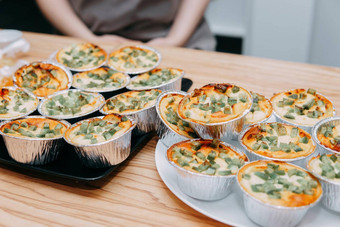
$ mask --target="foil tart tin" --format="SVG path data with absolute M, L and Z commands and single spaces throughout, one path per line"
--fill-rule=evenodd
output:
M 65 143 L 62 134 L 58 137 L 52 138 L 31 138 L 17 137 L 6 134 L 0 131 L 6 146 L 9 156 L 16 161 L 24 164 L 35 165 L 43 165 L 52 162 L 57 159 L 60 150 L 61 150 Z M 36 115 L 32 115 L 24 118 L 47 118 L 42 116 Z M 58 120 L 68 127 L 70 127 L 70 125 L 66 120 Z M 0 124 L 0 128 L 1 127 L 11 121 L 5 121 Z
M 316 145 L 313 139 L 312 142 L 312 143 L 315 147 L 315 148 L 312 153 L 307 156 L 300 157 L 292 159 L 285 159 L 273 158 L 258 154 L 249 149 L 242 143 L 242 139 L 245 134 L 250 128 L 260 124 L 254 124 L 256 125 L 252 125 L 244 129 L 240 134 L 238 138 L 239 143 L 243 149 L 244 153 L 248 156 L 250 161 L 265 160 L 269 160 L 286 162 L 289 163 L 305 168 L 308 158 L 316 156 L 318 153 L 316 152 Z
M 166 151 L 166 159 L 170 164 L 176 173 L 177 179 L 177 183 L 181 191 L 191 197 L 196 199 L 209 201 L 218 200 L 224 198 L 229 195 L 232 189 L 235 179 L 236 175 L 220 176 L 212 176 L 200 173 L 193 172 L 185 169 L 179 166 L 172 161 L 168 159 Z M 239 149 L 231 145 L 221 141 L 221 143 L 229 147 L 239 154 L 244 155 Z M 201 140 L 199 139 L 187 140 L 190 141 Z
M 317 146 L 317 148 L 320 154 L 332 154 L 334 153 L 339 154 L 339 152 L 335 151 L 330 148 L 327 147 L 320 143 L 320 142 L 317 137 L 317 135 L 319 132 L 321 128 L 321 126 L 336 126 L 340 124 L 340 116 L 336 116 L 338 117 L 331 117 L 324 119 L 320 121 L 313 127 L 312 132 L 312 137 L 315 142 L 316 142 Z
M 86 113 L 82 113 L 71 116 L 51 116 L 46 113 L 43 112 L 42 108 L 43 104 L 49 100 L 51 98 L 61 94 L 68 93 L 69 91 L 76 92 L 82 92 L 82 90 L 78 89 L 71 89 L 67 90 L 64 90 L 54 93 L 51 95 L 42 100 L 38 106 L 38 112 L 43 116 L 59 120 L 63 119 L 68 120 L 73 119 L 78 121 L 83 119 L 86 116 L 96 112 L 97 111 L 102 108 L 102 107 L 105 103 L 105 99 L 101 94 L 92 92 L 92 94 L 96 97 L 94 98 L 99 100 L 96 100 L 102 103 L 96 108 L 95 108 L 91 111 Z
M 325 208 L 338 212 L 340 212 L 340 183 L 327 179 L 327 178 L 320 175 L 315 171 L 311 168 L 310 164 L 313 159 L 314 158 L 310 158 L 306 165 L 308 170 L 319 180 L 322 186 L 323 192 L 323 194 L 322 203 Z
M 252 98 L 251 100 L 251 104 L 249 108 L 244 111 L 242 115 L 226 122 L 211 123 L 207 123 L 203 124 L 183 119 L 178 113 L 178 116 L 183 120 L 189 122 L 190 126 L 196 131 L 201 138 L 206 139 L 218 139 L 223 141 L 227 141 L 231 139 L 233 140 L 237 140 L 239 134 L 242 130 L 245 123 L 245 117 L 249 112 L 252 106 Z M 250 96 L 251 97 L 250 93 L 248 92 Z
M 266 226 L 271 227 L 271 226 L 280 227 L 287 227 L 296 226 L 300 222 L 307 212 L 309 208 L 315 206 L 321 199 L 323 195 L 320 196 L 317 200 L 310 204 L 305 206 L 297 207 L 287 207 L 269 204 L 262 201 L 252 196 L 246 191 L 242 187 L 236 175 L 236 180 L 242 194 L 243 202 L 246 214 L 252 221 L 262 226 Z M 240 169 L 244 168 L 245 164 L 242 168 Z
M 62 64 L 57 61 L 56 56 L 59 50 L 54 51 L 49 57 L 49 60 L 56 63 L 63 65 L 64 67 L 73 72 L 83 72 L 93 70 L 103 66 L 107 63 L 107 60 L 108 56 L 106 51 L 102 48 L 100 49 L 103 49 L 106 54 L 106 58 L 104 62 L 103 60 L 103 63 L 99 64 L 96 66 L 84 69 L 82 69 L 72 68 Z
M 158 118 L 156 110 L 155 105 L 140 110 L 127 113 L 119 113 L 119 115 L 126 116 L 131 118 L 135 120 L 136 124 L 136 128 L 134 129 L 133 134 L 135 136 L 142 135 L 149 132 L 154 131 L 156 130 L 157 126 L 161 124 L 161 120 Z M 110 114 L 104 111 L 102 107 L 99 111 L 101 113 L 105 115 Z
M 170 127 L 162 117 L 161 115 L 159 106 L 161 101 L 163 97 L 169 94 L 174 94 L 187 95 L 187 93 L 182 91 L 168 91 L 163 93 L 162 93 L 158 96 L 157 101 L 155 106 L 158 117 L 160 120 L 160 124 L 158 125 L 157 126 L 156 130 L 159 137 L 159 139 L 167 148 L 178 142 L 190 139 L 193 139 L 188 137 L 187 137 L 178 133 Z
M 10 121 L 16 119 L 23 118 L 29 115 L 35 111 L 36 111 L 39 105 L 39 100 L 38 98 L 38 102 L 36 107 L 30 111 L 19 116 L 14 117 L 10 118 L 1 118 L 0 116 L 0 124 L 5 121 Z M 22 90 L 28 94 L 30 96 L 35 99 L 37 98 L 34 94 L 29 91 L 22 88 L 20 87 L 15 86 L 11 87 L 2 87 L 2 89 L 16 90 L 18 89 Z
M 313 126 L 306 126 L 297 124 L 286 120 L 278 114 L 276 112 L 273 106 L 273 111 L 272 111 L 275 117 L 277 122 L 289 124 L 293 125 L 302 129 L 311 134 L 312 132 L 312 130 L 315 125 Z M 337 115 L 336 114 L 336 113 L 333 102 L 327 97 L 319 93 L 316 93 L 324 97 L 329 100 L 333 107 L 333 116 Z M 287 91 L 282 91 L 285 92 Z M 320 121 L 322 121 L 321 119 Z
M 130 75 L 134 75 L 144 73 L 152 70 L 156 68 L 160 63 L 162 59 L 162 57 L 159 51 L 149 46 L 143 45 L 127 45 L 130 46 L 145 49 L 153 51 L 157 56 L 158 58 L 158 60 L 152 67 L 141 70 L 127 71 L 122 71 L 117 69 L 113 66 L 109 64 L 109 59 L 108 61 L 107 59 L 107 65 L 111 68 L 119 72 L 125 73 Z M 126 47 L 128 46 L 121 46 L 112 51 L 111 52 L 108 56 L 108 59 L 110 58 L 111 53 L 122 48 Z
M 130 121 L 132 121 L 132 126 L 126 132 L 119 136 L 109 140 L 100 143 L 87 145 L 83 145 L 73 144 L 69 139 L 64 136 L 64 139 L 66 142 L 74 147 L 76 153 L 83 164 L 84 165 L 90 168 L 104 168 L 119 164 L 120 163 L 127 159 L 130 154 L 131 142 L 131 131 L 135 128 L 136 124 L 133 119 L 129 118 Z M 82 123 L 82 120 L 70 126 L 73 128 L 78 125 Z M 105 116 L 98 117 L 90 118 L 83 121 L 93 119 L 101 119 Z
M 31 65 L 32 64 L 37 63 L 50 64 L 54 66 L 56 66 L 60 68 L 65 72 L 67 76 L 69 81 L 67 87 L 67 89 L 63 90 L 59 90 L 62 91 L 64 91 L 70 88 L 72 84 L 73 77 L 71 72 L 65 67 L 61 64 L 57 62 L 51 61 L 36 61 L 24 65 L 20 67 L 20 68 Z M 14 72 L 13 79 L 13 80 L 15 87 L 19 87 L 23 89 L 27 92 L 31 92 L 30 91 L 24 88 L 17 85 L 17 81 Z M 44 99 L 46 97 L 40 96 L 34 95 L 40 99 Z M 56 91 L 56 92 L 60 92 L 58 91 Z M 32 91 L 31 93 L 33 93 Z
M 72 88 L 73 87 L 76 89 L 83 90 L 81 91 L 91 92 L 104 93 L 113 92 L 124 88 L 129 85 L 131 78 L 130 80 L 130 76 L 124 73 L 123 73 L 125 76 L 126 81 L 121 87 L 109 89 L 108 90 L 94 89 L 88 89 L 84 88 L 76 87 L 72 84 Z M 109 68 L 108 66 L 100 66 L 102 67 Z M 78 73 L 82 73 L 80 72 L 77 73 L 72 76 L 76 76 Z M 98 68 L 100 68 L 99 66 Z
M 181 90 L 181 86 L 182 78 L 183 78 L 185 74 L 184 70 L 178 77 L 171 80 L 163 84 L 157 86 L 153 86 L 135 87 L 131 86 L 132 82 L 137 79 L 138 76 L 132 78 L 129 85 L 125 87 L 128 89 L 131 90 L 143 90 L 154 89 L 158 89 L 162 91 L 178 90 L 179 91 Z

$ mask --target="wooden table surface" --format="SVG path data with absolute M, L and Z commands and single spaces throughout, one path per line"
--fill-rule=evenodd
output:
M 130 157 L 121 167 L 107 178 L 96 183 L 86 184 L 45 177 L 29 172 L 21 173 L 11 168 L 0 165 L 0 225 L 10 226 L 45 225 L 70 225 L 74 226 L 115 225 L 210 225 L 217 226 L 222 224 L 203 215 L 189 207 L 171 193 L 162 181 L 157 172 L 154 159 L 154 153 L 157 140 L 156 136 L 140 149 L 134 157 Z M 237 84 L 252 91 L 258 92 L 269 97 L 275 92 L 297 88 L 314 88 L 332 100 L 337 110 L 340 111 L 340 69 L 328 67 L 249 57 L 245 56 L 168 47 L 155 47 L 161 52 L 163 59 L 160 66 L 177 67 L 186 70 L 186 77 L 194 81 L 192 89 L 212 82 L 228 82 Z M 80 41 L 74 38 L 30 33 L 24 33 L 24 37 L 31 43 L 31 49 L 22 59 L 29 61 L 47 59 L 52 52 L 69 44 Z M 109 51 L 117 45 L 100 44 Z

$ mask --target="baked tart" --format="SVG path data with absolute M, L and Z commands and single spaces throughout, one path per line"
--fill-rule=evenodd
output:
M 103 105 L 105 101 L 103 96 L 98 93 L 94 93 L 77 90 L 70 90 L 59 92 L 47 98 L 48 99 L 43 100 L 38 109 L 41 114 L 52 118 L 61 119 L 68 119 L 72 118 L 86 115 L 96 111 Z
M 155 88 L 165 84 L 170 83 L 180 78 L 184 73 L 184 71 L 180 69 L 172 68 L 157 68 L 147 72 L 139 75 L 133 78 L 127 88 L 133 90 L 138 90 L 150 88 Z
M 246 156 L 237 152 L 230 147 L 221 142 L 217 140 L 206 140 L 198 139 L 200 140 L 183 141 L 173 145 L 167 151 L 167 156 L 169 161 L 174 163 L 178 166 L 192 172 L 208 175 L 217 176 L 224 176 L 235 175 L 241 166 L 248 160 Z
M 111 53 L 108 60 L 108 65 L 119 71 L 129 73 L 139 73 L 146 72 L 156 67 L 160 62 L 160 55 L 157 51 L 152 48 L 144 46 L 127 46 L 119 49 Z
M 158 107 L 160 116 L 165 123 L 173 130 L 179 134 L 186 137 L 190 139 L 194 138 L 198 138 L 198 136 L 195 132 L 190 126 L 188 122 L 184 121 L 180 118 L 179 117 L 177 113 L 177 108 L 179 103 L 184 96 L 184 95 L 176 93 L 171 93 L 162 97 L 160 101 L 159 100 L 159 105 Z
M 264 96 L 254 92 L 250 92 L 252 96 L 253 100 L 253 104 L 251 108 L 249 113 L 245 116 L 245 124 L 254 124 L 259 123 L 264 121 L 270 117 L 272 113 L 272 106 L 269 100 L 264 97 Z
M 79 146 L 94 144 L 99 144 L 108 141 L 110 141 L 122 135 L 126 132 L 131 128 L 133 124 L 131 120 L 127 117 L 114 114 L 104 116 L 103 118 L 93 118 L 81 121 L 82 122 L 77 123 L 68 130 L 66 131 L 65 135 L 65 139 L 69 142 L 74 145 Z
M 3 87 L 1 88 L 0 89 L 0 119 L 4 120 L 7 119 L 13 119 L 22 117 L 31 113 L 35 111 L 39 103 L 39 100 L 33 95 L 27 92 L 20 88 L 8 87 Z
M 319 94 L 313 89 L 310 88 L 306 90 L 304 89 L 297 89 L 285 92 L 277 93 L 271 98 L 271 102 L 273 106 L 274 112 L 282 119 L 291 123 L 303 126 L 313 126 L 319 121 L 328 117 L 334 116 L 334 109 L 333 105 L 330 100 L 323 96 Z
M 149 89 L 151 90 L 133 91 L 129 91 L 115 96 L 107 100 L 101 111 L 102 112 L 106 114 L 114 113 L 119 114 L 128 114 L 136 112 L 141 110 L 150 108 L 154 106 L 156 102 L 158 96 L 161 92 L 160 90 L 156 89 Z
M 16 71 L 14 78 L 15 84 L 19 87 L 26 89 L 31 92 L 38 97 L 46 97 L 58 91 L 65 90 L 69 88 L 72 82 L 72 78 L 70 73 L 64 69 L 53 63 L 35 62 L 30 64 L 23 66 Z
M 238 181 L 242 189 L 249 195 L 265 204 L 286 207 L 301 207 L 309 205 L 317 201 L 321 197 L 322 193 L 321 185 L 317 179 L 305 170 L 294 165 L 283 162 L 275 161 L 261 161 L 252 162 L 247 164 L 239 170 L 237 177 L 238 177 Z
M 94 92 L 101 92 L 112 91 L 117 90 L 126 86 L 129 81 L 129 76 L 122 73 L 106 67 L 102 67 L 88 71 L 78 73 L 73 76 L 73 81 L 72 86 L 79 89 Z
M 315 146 L 312 139 L 310 134 L 303 130 L 299 128 L 292 125 L 278 123 L 263 123 L 251 126 L 243 135 L 241 139 L 241 144 L 250 152 L 260 156 L 269 158 L 274 159 L 294 159 L 302 157 L 306 157 L 313 153 L 315 149 Z
M 53 138 L 62 137 L 68 127 L 69 126 L 60 121 L 55 120 L 46 118 L 40 118 L 37 116 L 35 117 L 25 118 L 11 121 L 1 126 L 1 132 L 7 135 L 20 138 L 31 138 L 29 139 L 38 138 Z
M 309 162 L 307 168 L 308 166 L 308 169 L 320 176 L 334 182 L 340 183 L 340 155 L 338 154 L 322 154 L 312 158 Z
M 220 123 L 226 122 L 243 116 L 245 112 L 249 111 L 252 105 L 252 98 L 249 92 L 242 88 L 232 84 L 208 84 L 199 89 L 195 89 L 191 94 L 184 97 L 180 102 L 178 106 L 178 113 L 181 118 L 188 121 L 201 124 Z
M 319 142 L 319 143 L 328 148 L 333 150 L 335 152 L 340 152 L 340 125 L 321 125 L 317 133 L 317 138 Z
M 107 53 L 100 47 L 94 44 L 90 43 L 76 43 L 62 49 L 57 52 L 56 56 L 56 60 L 60 63 L 74 71 L 81 71 L 88 70 L 102 66 L 106 62 Z

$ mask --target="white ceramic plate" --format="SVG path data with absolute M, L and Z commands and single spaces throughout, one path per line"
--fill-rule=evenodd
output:
M 246 216 L 240 191 L 236 183 L 234 186 L 231 194 L 222 200 L 212 201 L 204 201 L 195 199 L 188 196 L 181 191 L 177 185 L 177 181 L 175 173 L 166 159 L 166 151 L 167 149 L 160 140 L 156 146 L 155 157 L 156 166 L 159 174 L 163 181 L 170 190 L 173 193 L 181 200 L 192 208 L 205 215 L 220 222 L 234 226 L 245 226 L 249 227 L 254 226 L 259 226 L 254 223 Z M 332 227 L 340 226 L 340 214 L 338 213 L 327 210 L 319 203 L 315 207 L 311 208 L 298 226 L 306 226 L 310 227 L 312 226 L 319 227 L 323 226 Z M 235 141 L 230 141 L 229 143 L 237 147 L 241 146 Z

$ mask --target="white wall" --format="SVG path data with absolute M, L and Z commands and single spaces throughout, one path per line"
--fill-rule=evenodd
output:
M 310 54 L 308 62 L 315 64 L 334 66 L 340 67 L 340 0 L 317 0 L 315 10 L 314 23 L 310 48 Z

